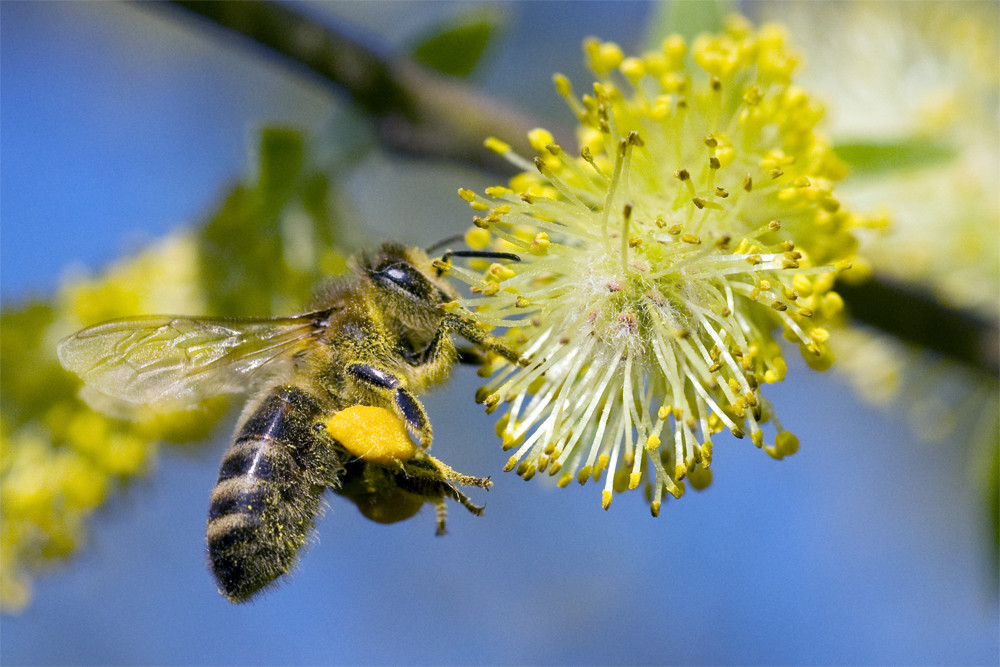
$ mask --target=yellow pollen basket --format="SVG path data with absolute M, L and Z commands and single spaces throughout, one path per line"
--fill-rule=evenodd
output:
M 417 452 L 417 447 L 412 440 L 402 420 L 395 414 L 383 408 L 364 405 L 355 405 L 338 412 L 329 418 L 325 424 L 328 433 L 350 453 L 368 462 L 379 464 L 389 464 L 413 458 Z

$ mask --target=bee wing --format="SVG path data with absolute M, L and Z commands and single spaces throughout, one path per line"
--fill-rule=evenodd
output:
M 192 406 L 209 396 L 246 391 L 267 375 L 286 371 L 296 353 L 308 347 L 311 341 L 327 324 L 328 311 L 285 318 L 238 319 L 153 316 L 114 320 L 83 329 L 59 343 L 58 356 L 63 367 L 79 375 L 88 387 L 113 398 L 136 404 Z

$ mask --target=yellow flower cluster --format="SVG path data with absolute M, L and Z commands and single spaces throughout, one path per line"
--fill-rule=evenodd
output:
M 966 1 L 904 3 L 875 3 L 855 0 L 832 6 L 781 2 L 757 6 L 786 22 L 806 47 L 811 88 L 839 102 L 829 132 L 844 150 L 857 176 L 839 192 L 854 205 L 882 207 L 893 223 L 887 234 L 859 235 L 861 251 L 881 275 L 910 286 L 996 329 L 1000 321 L 1000 125 L 997 121 L 1000 97 L 1000 3 Z M 833 340 L 840 370 L 866 400 L 903 413 L 917 438 L 947 444 L 946 457 L 968 458 L 973 484 L 984 504 L 982 514 L 997 545 L 1000 402 L 995 366 L 988 362 L 997 345 L 983 345 L 981 363 L 969 369 L 869 328 L 847 328 Z M 855 35 L 849 50 L 824 38 L 828 34 Z
M 932 290 L 944 304 L 976 312 L 995 321 L 1000 313 L 997 287 L 1000 283 L 1000 198 L 996 185 L 1000 178 L 1000 125 L 997 121 L 1000 92 L 1000 7 L 996 3 L 966 2 L 885 3 L 845 2 L 836 8 L 779 4 L 771 12 L 788 20 L 808 48 L 811 84 L 821 93 L 839 102 L 829 131 L 859 172 L 840 194 L 857 206 L 878 206 L 885 209 L 894 223 L 888 233 L 859 237 L 864 255 L 882 274 Z M 851 154 L 858 145 L 870 148 L 865 155 L 888 162 L 893 168 L 872 169 Z M 858 36 L 855 48 L 845 50 L 822 37 L 829 32 Z
M 198 283 L 198 250 L 195 236 L 186 232 L 168 238 L 136 256 L 112 266 L 102 278 L 68 280 L 53 306 L 37 304 L 3 312 L 2 364 L 4 403 L 0 451 L 0 604 L 7 613 L 23 607 L 30 598 L 31 573 L 74 552 L 85 539 L 86 520 L 116 485 L 148 470 L 155 457 L 158 440 L 202 440 L 221 413 L 221 405 L 185 413 L 159 414 L 103 404 L 99 407 L 129 420 L 111 418 L 95 413 L 76 396 L 80 385 L 60 367 L 55 354 L 57 340 L 86 323 L 143 312 L 199 312 L 202 307 Z
M 292 128 L 264 127 L 260 135 L 259 163 L 254 178 L 233 187 L 216 213 L 196 227 L 173 235 L 110 267 L 98 278 L 70 274 L 53 302 L 37 302 L 3 310 L 0 355 L 3 391 L 0 462 L 0 599 L 5 611 L 14 611 L 29 601 L 32 574 L 71 554 L 85 539 L 87 518 L 121 484 L 150 469 L 160 442 L 202 442 L 224 412 L 227 397 L 210 398 L 191 410 L 167 412 L 140 405 L 127 404 L 84 387 L 60 366 L 55 353 L 60 339 L 85 326 L 115 318 L 151 314 L 240 314 L 265 316 L 275 309 L 288 313 L 319 279 L 341 271 L 346 261 L 336 249 L 336 221 L 328 203 L 329 181 L 311 166 L 303 135 Z
M 679 498 L 688 479 L 696 489 L 709 484 L 713 436 L 725 429 L 779 458 L 797 451 L 798 439 L 782 428 L 760 387 L 783 379 L 787 368 L 772 332 L 779 326 L 812 366 L 821 369 L 831 364 L 827 324 L 838 317 L 843 301 L 831 290 L 837 272 L 850 266 L 857 245 L 851 230 L 859 221 L 841 206 L 832 189 L 845 170 L 817 129 L 823 108 L 790 80 L 798 60 L 775 25 L 755 30 L 744 20 L 733 18 L 721 34 L 699 36 L 690 46 L 679 35 L 666 38 L 657 52 L 627 58 L 616 44 L 589 40 L 584 45 L 588 65 L 598 78 L 591 93 L 576 98 L 567 79 L 557 74 L 554 85 L 578 119 L 578 154 L 571 154 L 544 129 L 529 133 L 537 157 L 529 162 L 496 138 L 486 144 L 522 169 L 507 186 L 488 187 L 484 196 L 465 189 L 458 192 L 478 214 L 466 240 L 475 248 L 491 246 L 520 255 L 522 262 L 451 268 L 452 273 L 472 285 L 475 295 L 460 304 L 486 326 L 509 327 L 508 336 L 531 361 L 525 368 L 491 358 L 492 379 L 478 395 L 490 410 L 509 404 L 497 427 L 505 448 L 514 450 L 507 467 L 527 479 L 543 471 L 563 484 L 603 479 L 602 505 L 607 509 L 615 493 L 645 484 L 653 515 L 658 513 L 665 492 Z M 761 425 L 771 421 L 777 433 L 768 445 Z

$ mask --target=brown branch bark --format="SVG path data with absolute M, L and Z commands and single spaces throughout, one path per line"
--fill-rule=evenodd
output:
M 285 4 L 244 0 L 225 0 L 205 2 L 193 0 L 173 0 L 165 4 L 184 10 L 268 50 L 268 55 L 280 54 L 288 64 L 315 76 L 348 96 L 371 121 L 381 143 L 386 149 L 404 154 L 465 162 L 495 171 L 510 167 L 501 158 L 483 148 L 484 128 L 526 154 L 531 151 L 525 136 L 526 129 L 536 126 L 527 115 L 495 100 L 486 98 L 482 93 L 456 80 L 434 73 L 406 59 L 387 56 L 347 32 L 318 22 Z

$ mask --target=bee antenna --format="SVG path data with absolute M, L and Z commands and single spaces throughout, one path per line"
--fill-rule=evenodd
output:
M 430 256 L 434 254 L 436 250 L 437 250 L 452 243 L 464 242 L 464 235 L 460 233 L 445 238 L 438 241 L 425 249 L 425 252 Z
M 460 250 L 456 251 L 448 250 L 441 256 L 441 261 L 448 262 L 451 256 L 491 259 L 499 259 L 517 262 L 521 262 L 521 258 L 517 254 L 504 252 L 480 250 Z

